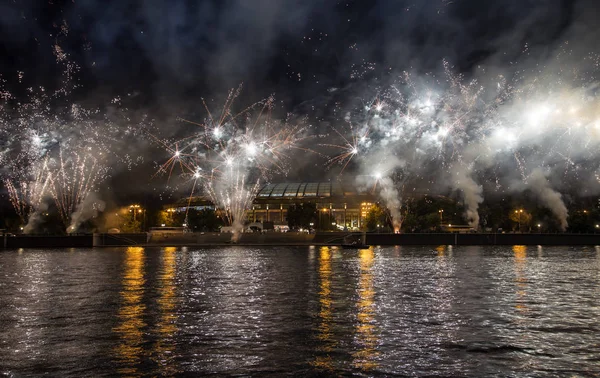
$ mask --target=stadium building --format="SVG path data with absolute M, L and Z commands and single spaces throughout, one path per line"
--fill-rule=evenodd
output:
M 319 212 L 318 219 L 321 224 L 332 224 L 339 228 L 358 229 L 362 226 L 367 214 L 377 200 L 376 196 L 368 191 L 359 191 L 352 185 L 335 181 L 333 182 L 311 182 L 277 183 L 267 184 L 260 188 L 255 199 L 247 213 L 247 222 L 272 222 L 276 225 L 287 225 L 287 210 L 291 205 L 306 203 L 315 203 Z M 215 208 L 213 203 L 206 197 L 194 197 L 183 199 L 173 206 L 175 211 L 186 211 L 187 207 L 199 210 Z

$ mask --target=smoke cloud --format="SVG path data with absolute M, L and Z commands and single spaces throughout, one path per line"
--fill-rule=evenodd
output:
M 568 215 L 568 211 L 563 201 L 561 194 L 551 188 L 550 183 L 543 170 L 538 168 L 532 171 L 527 180 L 527 185 L 537 197 L 541 203 L 543 205 L 550 209 L 560 223 L 560 226 L 563 231 L 567 228 L 568 224 L 567 219 Z
M 479 218 L 478 207 L 483 201 L 483 189 L 481 185 L 477 184 L 471 176 L 473 172 L 467 167 L 459 166 L 452 170 L 452 171 L 456 172 L 453 183 L 453 188 L 460 190 L 463 196 L 466 209 L 465 212 L 465 216 L 469 225 L 476 230 L 479 228 Z
M 104 211 L 105 207 L 105 203 L 99 198 L 97 193 L 91 191 L 77 207 L 75 212 L 71 216 L 71 221 L 69 226 L 66 231 L 70 233 L 78 232 L 81 226 L 85 222 L 97 216 L 99 211 Z
M 30 214 L 27 224 L 23 228 L 23 233 L 28 234 L 34 233 L 39 230 L 40 225 L 44 223 L 43 214 L 48 210 L 48 206 L 45 201 L 41 201 L 39 207 L 35 211 Z

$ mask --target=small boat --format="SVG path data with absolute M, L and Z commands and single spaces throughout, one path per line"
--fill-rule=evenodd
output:
M 350 243 L 352 244 L 341 244 L 341 247 L 345 249 L 367 249 L 371 246 L 360 243 L 354 243 L 356 244 Z
M 352 237 L 353 236 L 347 237 L 345 237 L 342 244 L 341 245 L 342 248 L 347 249 L 368 249 L 369 247 L 370 246 L 365 243 L 366 237 L 364 233 L 363 233 L 360 238 Z

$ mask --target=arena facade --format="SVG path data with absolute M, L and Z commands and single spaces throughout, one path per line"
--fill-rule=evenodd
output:
M 247 213 L 247 222 L 272 222 L 276 225 L 287 225 L 287 211 L 290 206 L 306 203 L 314 203 L 319 212 L 318 219 L 321 224 L 330 223 L 341 229 L 360 229 L 369 211 L 377 201 L 377 197 L 368 190 L 358 191 L 354 185 L 337 181 L 331 182 L 306 182 L 272 183 L 262 186 Z M 208 197 L 198 196 L 196 197 L 182 199 L 168 208 L 178 212 L 186 211 L 188 207 L 198 210 L 209 209 L 216 209 Z

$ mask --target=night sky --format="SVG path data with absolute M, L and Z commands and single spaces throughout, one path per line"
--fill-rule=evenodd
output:
M 81 68 L 79 75 L 83 87 L 78 95 L 82 98 L 139 93 L 140 105 L 157 110 L 196 102 L 195 96 L 211 97 L 243 82 L 246 96 L 258 98 L 273 93 L 293 107 L 326 94 L 328 88 L 352 85 L 352 71 L 362 71 L 366 65 L 373 65 L 370 77 L 379 78 L 405 70 L 428 72 L 439 70 L 444 59 L 466 74 L 482 63 L 504 66 L 519 58 L 527 44 L 531 59 L 542 59 L 561 43 L 575 35 L 586 35 L 597 32 L 595 25 L 586 23 L 586 19 L 593 20 L 598 8 L 593 1 L 533 1 L 511 0 L 491 2 L 473 0 L 399 1 L 188 1 L 109 1 L 87 0 L 61 1 L 11 0 L 1 4 L 0 21 L 2 57 L 0 67 L 3 77 L 9 81 L 16 71 L 23 71 L 31 84 L 52 85 L 57 69 L 51 47 L 57 42 Z
M 162 136 L 176 135 L 179 129 L 178 118 L 201 119 L 204 110 L 200 105 L 200 98 L 221 100 L 228 89 L 243 83 L 244 89 L 238 101 L 244 104 L 275 94 L 280 114 L 289 112 L 310 118 L 315 134 L 326 133 L 333 101 L 352 102 L 356 88 L 383 84 L 405 71 L 421 75 L 433 75 L 442 72 L 444 61 L 467 78 L 485 65 L 488 71 L 498 71 L 510 76 L 517 70 L 542 64 L 568 43 L 572 61 L 581 60 L 598 41 L 598 5 L 597 1 L 529 0 L 483 1 L 479 0 L 377 1 L 271 0 L 236 1 L 78 0 L 68 1 L 8 0 L 0 4 L 0 72 L 5 88 L 18 98 L 29 86 L 51 88 L 60 86 L 61 66 L 57 64 L 54 46 L 58 45 L 79 68 L 76 74 L 79 87 L 68 96 L 73 103 L 101 107 L 117 96 L 134 115 L 143 114 L 153 119 L 154 130 Z M 135 193 L 160 184 L 147 178 L 153 173 L 138 167 L 132 171 L 114 171 L 108 183 L 112 190 Z M 322 161 L 297 166 L 285 179 L 317 179 L 323 175 Z M 157 150 L 145 145 L 146 162 L 163 158 L 152 156 Z M 135 177 L 145 185 L 121 185 L 124 177 Z

